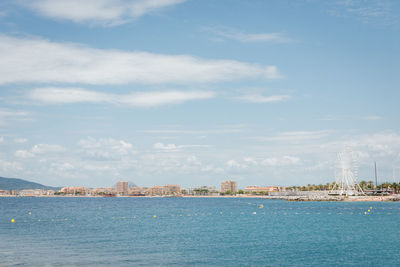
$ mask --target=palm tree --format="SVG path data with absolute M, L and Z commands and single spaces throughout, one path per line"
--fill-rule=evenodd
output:
M 364 190 L 365 190 L 365 188 L 367 184 L 368 183 L 364 180 L 362 180 L 359 184 L 360 187 Z
M 395 182 L 393 182 L 391 186 L 392 187 L 395 194 L 397 194 L 399 185 Z
M 369 180 L 371 181 L 368 181 L 368 187 L 369 189 L 373 189 L 373 181 Z
M 324 187 L 325 190 L 330 190 L 331 188 L 330 189 L 330 184 L 328 181 L 325 185 L 325 189 Z
M 335 181 L 333 182 L 332 182 L 331 186 L 331 190 L 333 190 L 337 185 L 336 181 Z M 336 187 L 336 189 L 337 189 L 337 188 Z

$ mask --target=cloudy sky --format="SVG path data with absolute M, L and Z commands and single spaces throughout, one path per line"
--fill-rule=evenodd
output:
M 240 188 L 249 185 L 297 185 L 333 182 L 337 152 L 349 146 L 357 157 L 360 181 L 373 179 L 373 162 L 377 162 L 380 180 L 400 180 L 400 2 L 393 0 L 253 0 L 249 1 L 231 0 L 3 0 L 0 8 L 0 177 L 17 177 L 50 185 L 110 186 L 120 179 L 132 181 L 141 186 L 180 184 L 185 187 L 200 185 L 219 185 L 223 179 L 237 180 Z

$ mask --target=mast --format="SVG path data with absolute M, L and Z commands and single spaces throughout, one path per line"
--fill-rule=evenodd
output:
M 374 162 L 375 172 L 375 177 L 376 189 L 377 187 L 377 172 L 376 161 Z

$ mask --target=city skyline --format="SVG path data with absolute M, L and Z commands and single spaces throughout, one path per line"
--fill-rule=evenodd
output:
M 375 161 L 381 181 L 400 180 L 400 129 L 398 116 L 400 44 L 399 24 L 400 4 L 396 1 L 366 1 L 358 0 L 336 1 L 235 1 L 158 0 L 92 1 L 6 1 L 0 4 L 0 53 L 3 64 L 0 68 L 0 176 L 20 178 L 52 186 L 71 186 L 102 187 L 111 185 L 123 179 L 145 187 L 156 184 L 203 185 L 218 185 L 223 180 L 237 180 L 239 188 L 248 185 L 276 185 L 285 186 L 333 182 L 337 153 L 349 146 L 357 155 L 359 166 L 359 181 L 373 179 Z

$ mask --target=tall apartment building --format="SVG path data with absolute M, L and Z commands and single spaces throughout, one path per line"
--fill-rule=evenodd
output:
M 235 192 L 239 191 L 237 189 L 237 183 L 236 181 L 232 181 L 226 180 L 227 181 L 222 181 L 221 184 L 221 192 L 226 192 L 228 191 Z
M 127 194 L 128 192 L 128 182 L 126 181 L 118 181 L 116 184 L 115 189 L 116 187 L 116 192 L 120 194 Z

